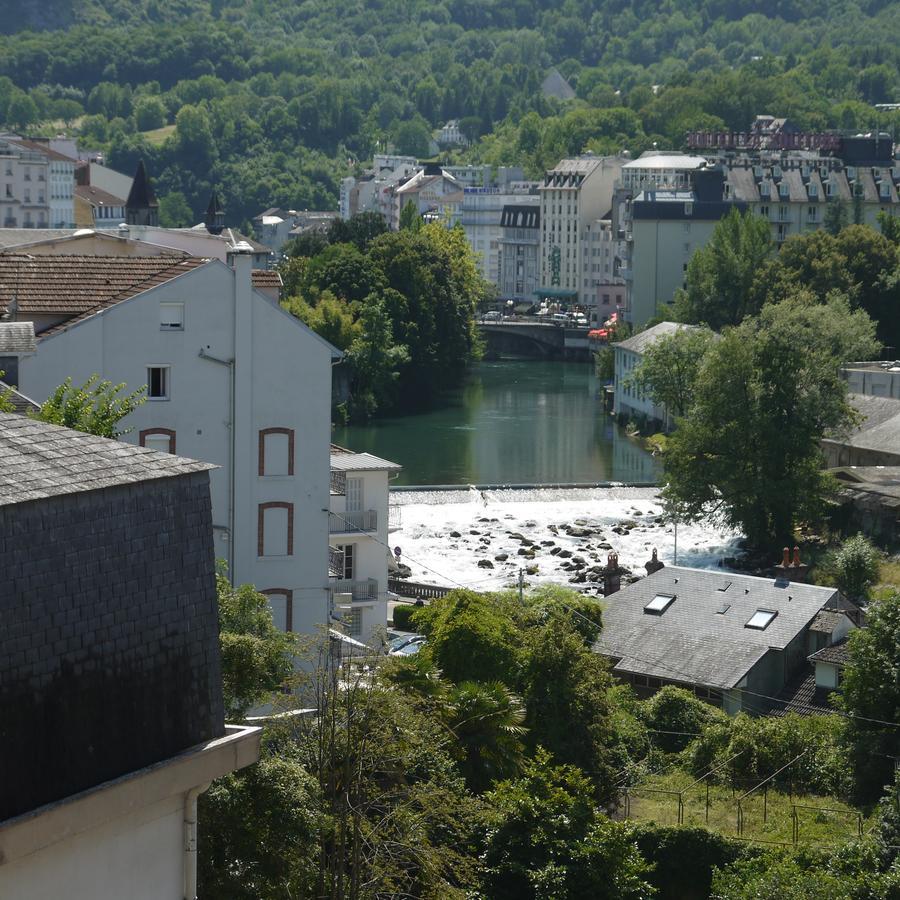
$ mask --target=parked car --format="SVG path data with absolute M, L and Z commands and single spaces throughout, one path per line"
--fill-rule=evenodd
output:
M 405 656 L 417 654 L 425 642 L 425 638 L 423 637 L 419 640 L 413 641 L 405 645 L 396 651 L 392 651 L 390 655 L 395 656 Z
M 389 655 L 406 655 L 417 652 L 419 644 L 424 643 L 425 639 L 423 635 L 412 633 L 400 635 L 387 642 L 387 650 Z M 416 646 L 416 650 L 409 650 L 410 646 Z
M 482 317 L 483 321 L 497 321 L 502 319 L 502 314 L 498 311 L 492 310 L 485 313 Z

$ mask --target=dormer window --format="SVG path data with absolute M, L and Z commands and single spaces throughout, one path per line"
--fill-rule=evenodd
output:
M 662 615 L 676 599 L 676 595 L 672 594 L 657 594 L 644 608 L 644 613 L 652 615 Z
M 777 611 L 762 609 L 758 609 L 749 620 L 744 627 L 760 630 L 765 630 L 777 616 Z

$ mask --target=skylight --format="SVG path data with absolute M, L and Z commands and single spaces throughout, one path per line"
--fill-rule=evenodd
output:
M 758 609 L 746 624 L 745 627 L 751 628 L 759 630 L 764 630 L 774 619 L 777 615 L 777 611 L 762 609 Z
M 731 587 L 732 583 L 731 581 L 727 581 L 717 588 L 717 591 L 721 592 L 725 592 Z
M 657 594 L 644 608 L 645 613 L 653 615 L 662 615 L 676 598 L 675 595 L 667 594 Z
M 731 604 L 723 602 L 719 607 L 716 612 L 719 615 L 724 615 L 730 608 Z

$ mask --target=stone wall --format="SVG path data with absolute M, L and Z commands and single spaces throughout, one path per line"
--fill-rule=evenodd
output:
M 4 784 L 0 794 L 0 821 L 169 757 L 224 733 L 217 612 L 208 472 L 200 472 L 0 507 L 0 766 Z

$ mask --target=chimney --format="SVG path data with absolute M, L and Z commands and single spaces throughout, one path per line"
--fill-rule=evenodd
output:
M 651 559 L 644 564 L 645 569 L 647 570 L 647 574 L 650 575 L 659 570 L 664 568 L 664 564 L 658 558 L 658 553 L 657 548 L 653 548 Z
M 804 582 L 809 566 L 800 560 L 800 550 L 798 545 L 793 548 L 793 559 L 791 559 L 791 550 L 787 547 L 783 547 L 783 554 L 781 562 L 773 567 L 777 577 L 789 581 Z
M 603 590 L 604 596 L 609 596 L 619 590 L 621 585 L 621 575 L 622 571 L 619 567 L 618 562 L 618 554 L 611 551 L 608 555 L 607 565 L 603 570 Z

